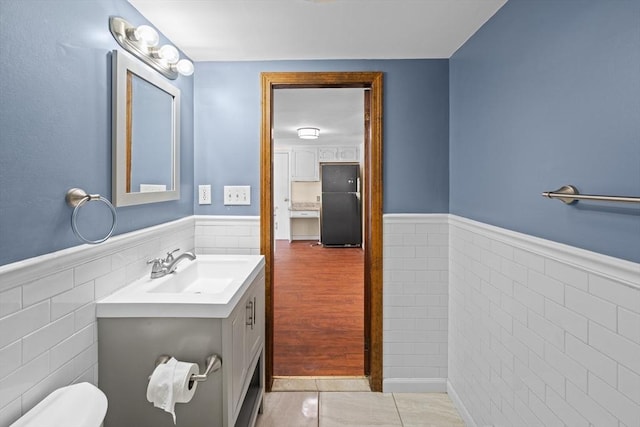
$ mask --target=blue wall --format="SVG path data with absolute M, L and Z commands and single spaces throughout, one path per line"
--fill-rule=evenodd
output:
M 213 205 L 195 206 L 195 214 L 238 215 L 259 215 L 259 176 L 261 101 L 260 72 L 286 71 L 384 71 L 384 113 L 383 132 L 384 162 L 384 213 L 443 213 L 448 211 L 448 123 L 449 105 L 448 60 L 337 60 L 331 61 L 212 62 L 196 64 L 195 83 L 195 158 L 195 184 L 212 184 Z M 252 187 L 251 206 L 223 206 L 222 187 L 226 185 L 248 185 Z
M 0 265 L 81 244 L 72 233 L 70 225 L 71 210 L 64 202 L 65 192 L 72 187 L 80 187 L 91 193 L 99 193 L 111 200 L 111 89 L 110 52 L 119 47 L 108 30 L 109 15 L 119 15 L 136 25 L 147 22 L 126 0 L 60 1 L 43 1 L 0 0 L 0 208 Z M 159 203 L 143 206 L 118 208 L 118 234 L 179 218 L 193 213 L 193 78 L 180 77 L 174 83 L 182 90 L 181 142 L 182 146 L 181 181 L 181 201 Z M 79 214 L 80 229 L 90 238 L 97 238 L 111 226 L 107 208 L 91 202 Z
M 117 234 L 196 214 L 258 215 L 259 211 L 259 179 L 260 71 L 384 71 L 384 213 L 432 213 L 449 211 L 458 215 L 618 257 L 640 262 L 640 208 L 628 206 L 580 203 L 572 207 L 540 197 L 539 193 L 571 182 L 585 192 L 639 195 L 640 191 L 640 6 L 637 0 L 510 1 L 449 60 L 395 60 L 293 61 L 198 63 L 193 78 L 180 77 L 175 83 L 182 91 L 181 201 L 120 208 Z M 67 188 L 78 186 L 111 199 L 110 51 L 119 47 L 108 32 L 108 16 L 119 15 L 138 25 L 146 20 L 125 0 L 70 1 L 0 0 L 0 96 L 0 265 L 80 244 L 69 228 L 71 209 L 63 202 Z M 80 222 L 89 237 L 98 237 L 110 225 L 106 210 L 93 203 L 83 209 Z M 253 205 L 246 207 L 223 207 L 221 192 L 223 184 L 251 184 Z M 212 184 L 213 205 L 194 205 L 194 184 Z
M 541 197 L 539 193 L 573 183 L 584 193 L 603 194 L 640 195 L 640 2 L 633 0 L 528 1 L 511 0 L 450 59 L 450 157 L 451 183 L 450 208 L 452 213 L 487 223 L 633 261 L 640 262 L 640 208 L 636 205 L 619 205 L 582 202 L 571 206 Z

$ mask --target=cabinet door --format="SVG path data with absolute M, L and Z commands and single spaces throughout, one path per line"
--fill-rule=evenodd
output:
M 319 170 L 317 154 L 317 148 L 296 148 L 292 150 L 291 169 L 291 181 L 319 181 Z
M 264 285 L 260 286 L 255 286 L 250 296 L 248 303 L 251 307 L 250 321 L 247 321 L 246 330 L 246 342 L 245 349 L 246 353 L 245 358 L 247 364 L 249 365 L 260 348 L 262 341 L 263 334 L 262 330 L 264 326 Z M 262 277 L 261 282 L 264 283 L 264 277 Z
M 340 147 L 338 151 L 338 160 L 341 161 L 355 162 L 359 160 L 358 158 L 359 150 L 358 152 L 358 147 L 352 146 L 354 147 Z
M 231 364 L 231 391 L 232 413 L 235 413 L 239 404 L 245 379 L 247 372 L 247 365 L 249 361 L 245 359 L 247 353 L 246 346 L 246 304 L 247 300 L 246 298 L 238 304 L 232 313 L 231 318 L 232 357 Z
M 336 160 L 338 155 L 338 151 L 337 147 L 322 147 L 318 148 L 318 158 L 319 162 L 327 162 L 334 161 Z

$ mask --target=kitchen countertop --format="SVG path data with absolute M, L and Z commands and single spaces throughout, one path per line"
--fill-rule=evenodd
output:
M 291 206 L 290 206 L 289 210 L 294 211 L 319 211 L 320 209 L 320 205 L 322 205 L 318 202 L 292 202 Z

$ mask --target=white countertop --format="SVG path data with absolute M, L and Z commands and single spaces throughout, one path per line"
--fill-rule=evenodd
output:
M 319 211 L 321 206 L 321 202 L 292 202 L 290 207 L 289 210 L 294 211 Z
M 183 261 L 178 266 L 175 273 L 156 279 L 150 279 L 148 275 L 96 302 L 96 313 L 98 318 L 125 317 L 175 317 L 198 318 L 227 318 L 231 312 L 255 278 L 264 273 L 264 255 L 198 255 L 196 261 Z M 184 279 L 193 280 L 194 286 L 190 286 L 191 291 L 167 291 L 173 287 L 173 281 L 179 281 Z M 211 277 L 211 282 L 224 280 L 225 286 L 218 290 L 207 291 L 207 276 Z

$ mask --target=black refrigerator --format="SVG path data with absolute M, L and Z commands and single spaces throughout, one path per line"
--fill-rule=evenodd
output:
M 359 164 L 321 164 L 321 189 L 322 193 L 321 208 L 321 243 L 327 247 L 360 247 L 362 243 L 362 229 L 359 172 Z

